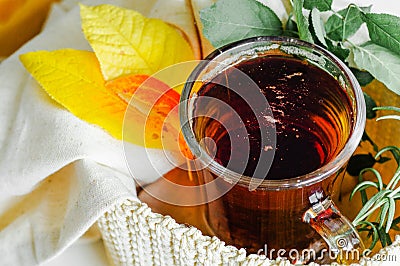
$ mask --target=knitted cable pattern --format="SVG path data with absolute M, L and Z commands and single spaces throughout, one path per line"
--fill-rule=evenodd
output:
M 216 237 L 204 236 L 201 231 L 194 227 L 177 223 L 173 218 L 152 212 L 146 204 L 134 199 L 129 199 L 120 204 L 114 206 L 99 219 L 98 223 L 108 255 L 112 263 L 117 266 L 150 265 L 235 265 L 254 266 L 262 265 L 266 266 L 273 265 L 285 266 L 294 265 L 285 259 L 270 260 L 265 256 L 253 254 L 247 255 L 245 249 L 240 249 L 227 245 Z M 351 265 L 400 265 L 400 236 L 396 236 L 394 243 L 390 246 L 383 249 L 377 254 L 371 258 L 362 258 L 358 264 Z M 317 266 L 317 263 L 310 263 L 309 266 Z M 336 262 L 331 265 L 340 265 Z

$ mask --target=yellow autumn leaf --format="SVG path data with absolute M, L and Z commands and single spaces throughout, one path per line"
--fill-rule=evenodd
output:
M 150 75 L 164 68 L 177 63 L 194 59 L 193 51 L 188 43 L 176 28 L 158 19 L 147 18 L 135 11 L 122 8 L 110 5 L 101 5 L 92 7 L 81 5 L 81 16 L 83 32 L 96 54 L 100 63 L 103 75 L 106 80 L 110 80 L 128 74 L 146 74 Z
M 88 122 L 99 126 L 106 130 L 114 137 L 118 139 L 122 139 L 122 128 L 125 112 L 127 108 L 128 102 L 116 92 L 107 87 L 103 78 L 97 58 L 93 52 L 66 49 L 49 52 L 45 51 L 31 52 L 20 56 L 20 59 L 26 68 L 52 98 L 66 108 L 76 116 Z M 156 148 L 161 148 L 160 141 L 150 137 L 146 139 L 146 143 L 144 143 L 144 128 L 146 124 L 146 115 L 137 110 L 131 108 L 127 122 L 129 123 L 132 130 L 129 135 L 128 141 L 139 145 Z M 152 134 L 152 128 L 147 130 L 148 134 Z M 147 123 L 147 127 L 151 127 L 151 124 Z
M 177 110 L 180 95 L 166 84 L 156 78 L 140 74 L 128 75 L 106 82 L 102 76 L 97 58 L 93 52 L 66 49 L 50 52 L 46 51 L 30 52 L 19 57 L 26 68 L 50 96 L 76 116 L 88 122 L 99 126 L 109 132 L 113 137 L 136 144 L 152 148 L 163 148 L 176 151 L 180 150 L 190 156 L 188 149 L 179 133 L 179 124 Z

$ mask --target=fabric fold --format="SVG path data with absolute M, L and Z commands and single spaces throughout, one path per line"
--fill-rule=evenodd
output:
M 100 128 L 82 121 L 52 100 L 22 66 L 18 56 L 23 53 L 40 50 L 52 50 L 68 48 L 83 50 L 91 50 L 81 31 L 78 1 L 66 0 L 56 5 L 43 31 L 14 54 L 0 64 L 0 260 L 0 265 L 35 265 L 49 260 L 62 252 L 88 230 L 105 211 L 127 199 L 136 199 L 136 184 L 125 161 L 124 145 L 129 148 L 130 154 L 138 164 L 135 178 L 146 183 L 152 182 L 174 167 L 162 150 L 149 149 L 131 144 L 126 144 L 113 138 L 106 132 Z M 91 6 L 107 3 L 137 10 L 147 16 L 158 16 L 162 13 L 154 12 L 154 6 L 159 6 L 158 1 L 98 0 L 80 1 Z M 183 1 L 176 1 L 181 8 L 169 13 L 168 22 L 175 23 L 184 30 L 191 41 L 194 32 L 193 19 L 185 16 L 186 7 Z M 197 43 L 192 43 L 192 47 L 196 47 Z
M 135 185 L 133 179 L 126 175 L 117 173 L 112 169 L 89 160 L 78 160 L 45 179 L 29 194 L 14 198 L 14 203 L 0 217 L 0 244 L 0 252 L 2 265 L 31 265 L 48 260 L 60 253 L 90 228 L 93 223 L 106 211 L 112 206 L 126 199 L 136 199 Z M 30 238 L 32 242 L 26 240 Z

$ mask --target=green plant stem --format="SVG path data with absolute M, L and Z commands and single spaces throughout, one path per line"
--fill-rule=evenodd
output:
M 353 225 L 358 225 L 358 223 L 368 217 L 376 210 L 381 206 L 386 203 L 387 203 L 387 201 L 389 200 L 385 199 L 381 201 L 371 209 L 363 215 L 357 219 L 357 218 L 353 221 Z

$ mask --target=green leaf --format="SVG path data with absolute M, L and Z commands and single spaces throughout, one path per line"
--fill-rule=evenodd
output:
M 400 216 L 397 217 L 393 220 L 391 228 L 396 229 L 394 230 L 400 231 L 400 228 L 397 226 L 400 222 Z
M 388 242 L 387 235 L 386 233 L 385 233 L 383 228 L 378 228 L 378 233 L 380 241 L 382 245 L 382 247 L 383 247 L 387 246 L 389 241 Z
M 387 217 L 386 216 L 389 209 L 390 204 L 386 204 L 384 205 L 383 205 L 380 211 L 379 220 L 379 224 L 378 228 L 382 228 L 384 223 L 385 222 Z
M 371 74 L 366 71 L 362 71 L 355 68 L 350 68 L 352 72 L 358 81 L 361 86 L 365 86 L 367 85 L 374 80 L 374 78 Z
M 392 224 L 391 229 L 395 230 L 396 231 L 400 231 L 400 227 L 396 226 L 398 225 Z
M 268 7 L 255 0 L 249 0 L 245 1 L 241 0 L 220 0 L 211 6 L 200 11 L 200 18 L 203 25 L 203 32 L 205 37 L 216 47 L 220 47 L 229 43 L 250 37 L 272 35 L 282 35 L 282 23 L 276 14 Z
M 372 145 L 375 152 L 378 152 L 378 146 L 374 142 L 368 135 L 364 129 L 364 131 L 362 137 L 361 141 L 362 140 L 363 141 L 367 141 Z
M 328 37 L 333 40 L 337 41 L 341 41 L 343 36 L 343 22 L 341 18 L 335 14 L 332 14 L 328 19 L 325 24 L 325 30 Z M 340 10 L 339 13 L 340 15 Z
M 390 245 L 392 245 L 392 241 L 390 236 L 387 232 L 386 234 L 387 240 L 387 244 Z
M 399 168 L 400 168 L 400 148 L 396 146 L 389 146 L 382 148 L 375 156 L 375 158 L 377 158 L 383 154 L 385 152 L 390 151 L 396 161 Z M 376 109 L 379 108 L 378 106 Z M 398 169 L 399 170 L 400 172 L 400 169 Z M 397 169 L 396 172 L 397 174 Z
M 391 192 L 383 189 L 382 191 L 380 191 L 371 197 L 368 201 L 362 208 L 356 217 L 353 222 L 353 224 L 358 224 L 356 223 L 362 220 L 363 220 L 363 216 L 364 216 L 369 212 L 371 208 L 375 208 L 377 204 L 384 204 L 387 199 L 381 199 L 384 197 Z
M 366 224 L 364 225 L 370 226 L 373 231 L 373 236 L 372 234 L 373 239 L 372 242 L 369 247 L 369 250 L 372 250 L 375 246 L 378 240 L 379 240 L 379 236 L 378 231 L 375 225 L 372 223 L 368 221 L 362 221 L 358 224 L 362 225 Z M 363 229 L 362 227 L 361 229 Z
M 348 163 L 347 169 L 346 169 L 349 174 L 353 176 L 358 176 L 361 171 L 365 168 L 369 168 L 373 166 L 376 162 L 374 157 L 370 154 L 356 154 L 351 157 Z
M 384 116 L 377 118 L 377 121 L 383 120 L 390 119 L 400 120 L 400 116 L 398 115 L 386 115 L 388 116 Z
M 398 200 L 400 199 L 400 192 L 398 193 L 396 193 L 393 197 L 393 199 Z
M 374 110 L 382 110 L 393 111 L 400 112 L 400 108 L 399 107 L 387 106 L 383 106 L 381 107 L 375 107 Z M 400 116 L 398 115 L 385 115 L 385 116 L 378 117 L 376 121 L 378 121 L 386 119 L 393 119 L 400 120 Z
M 368 198 L 367 194 L 365 190 L 361 190 L 360 192 L 362 203 L 362 205 L 365 205 L 367 203 L 368 199 Z M 363 174 L 360 172 L 358 179 L 358 181 L 360 184 L 363 180 Z M 354 193 L 351 193 L 349 201 L 350 199 L 351 201 L 352 196 L 354 196 Z
M 370 187 L 373 187 L 378 188 L 378 185 L 375 183 L 371 181 L 364 181 L 360 183 L 355 187 L 350 195 L 350 199 L 352 199 L 355 193 L 359 191 L 362 191 Z
M 298 33 L 298 29 L 297 24 L 292 18 L 293 16 L 294 15 L 290 14 L 286 23 L 284 32 L 282 33 L 286 36 L 293 37 L 299 37 Z
M 388 202 L 388 198 L 381 198 L 387 195 L 389 191 L 384 190 L 380 191 L 367 202 L 360 211 L 356 218 L 355 217 L 355 222 L 363 220 L 375 212 L 380 207 Z M 377 198 L 373 197 L 377 196 Z
M 382 190 L 384 186 L 382 178 L 380 174 L 376 169 L 372 168 L 365 168 L 367 169 L 363 169 L 360 173 L 360 176 L 364 174 L 365 172 L 369 172 L 368 171 L 373 173 L 378 181 L 377 183 L 378 185 L 378 190 L 380 191 Z
M 343 61 L 345 61 L 348 57 L 350 54 L 350 50 L 346 48 L 343 48 L 340 42 L 337 43 L 337 45 L 334 45 L 332 41 L 328 39 L 326 39 L 327 47 L 329 51 L 330 51 Z
M 320 11 L 326 11 L 331 10 L 332 2 L 334 1 L 330 0 L 305 0 L 304 3 L 304 8 L 311 10 L 314 8 L 318 9 Z
M 378 106 L 380 107 L 375 107 L 374 110 L 382 110 L 393 111 L 400 112 L 400 107 L 388 106 Z
M 369 35 L 372 41 L 377 44 L 387 48 L 393 52 L 400 54 L 400 17 L 395 16 L 387 14 L 380 14 L 368 13 L 363 15 L 363 19 L 366 23 L 368 28 Z
M 385 232 L 388 233 L 390 229 L 394 218 L 396 205 L 395 200 L 393 198 L 389 198 L 389 208 L 387 220 L 386 228 Z
M 375 102 L 368 94 L 364 92 L 364 97 L 366 105 L 366 116 L 368 119 L 372 119 L 376 117 L 376 111 L 373 109 L 377 106 Z
M 320 11 L 316 8 L 313 8 L 311 12 L 311 18 L 312 26 L 314 30 L 315 35 L 317 39 L 323 46 L 327 47 L 327 44 L 325 40 L 325 32 L 323 23 L 321 19 Z
M 313 38 L 309 29 L 309 25 L 307 17 L 303 14 L 303 6 L 304 0 L 293 0 L 293 8 L 296 19 L 299 32 L 299 37 L 300 39 L 308 42 L 313 43 Z
M 389 89 L 398 94 L 400 94 L 400 56 L 383 47 L 370 42 L 360 46 L 353 46 L 352 50 L 354 57 L 354 61 L 357 66 L 357 68 L 366 70 L 370 73 L 377 79 L 386 85 Z
M 338 10 L 338 14 L 334 14 L 329 17 L 325 25 L 325 29 L 328 37 L 334 40 L 339 41 L 343 41 L 348 38 L 355 34 L 358 29 L 360 28 L 363 23 L 362 15 L 361 11 L 366 12 L 370 11 L 371 6 L 367 7 L 361 7 L 359 8 L 352 4 L 346 8 L 339 11 Z
M 392 160 L 388 157 L 381 156 L 381 158 L 380 156 L 378 160 L 377 158 L 377 162 L 381 164 L 385 163 L 386 162 Z

